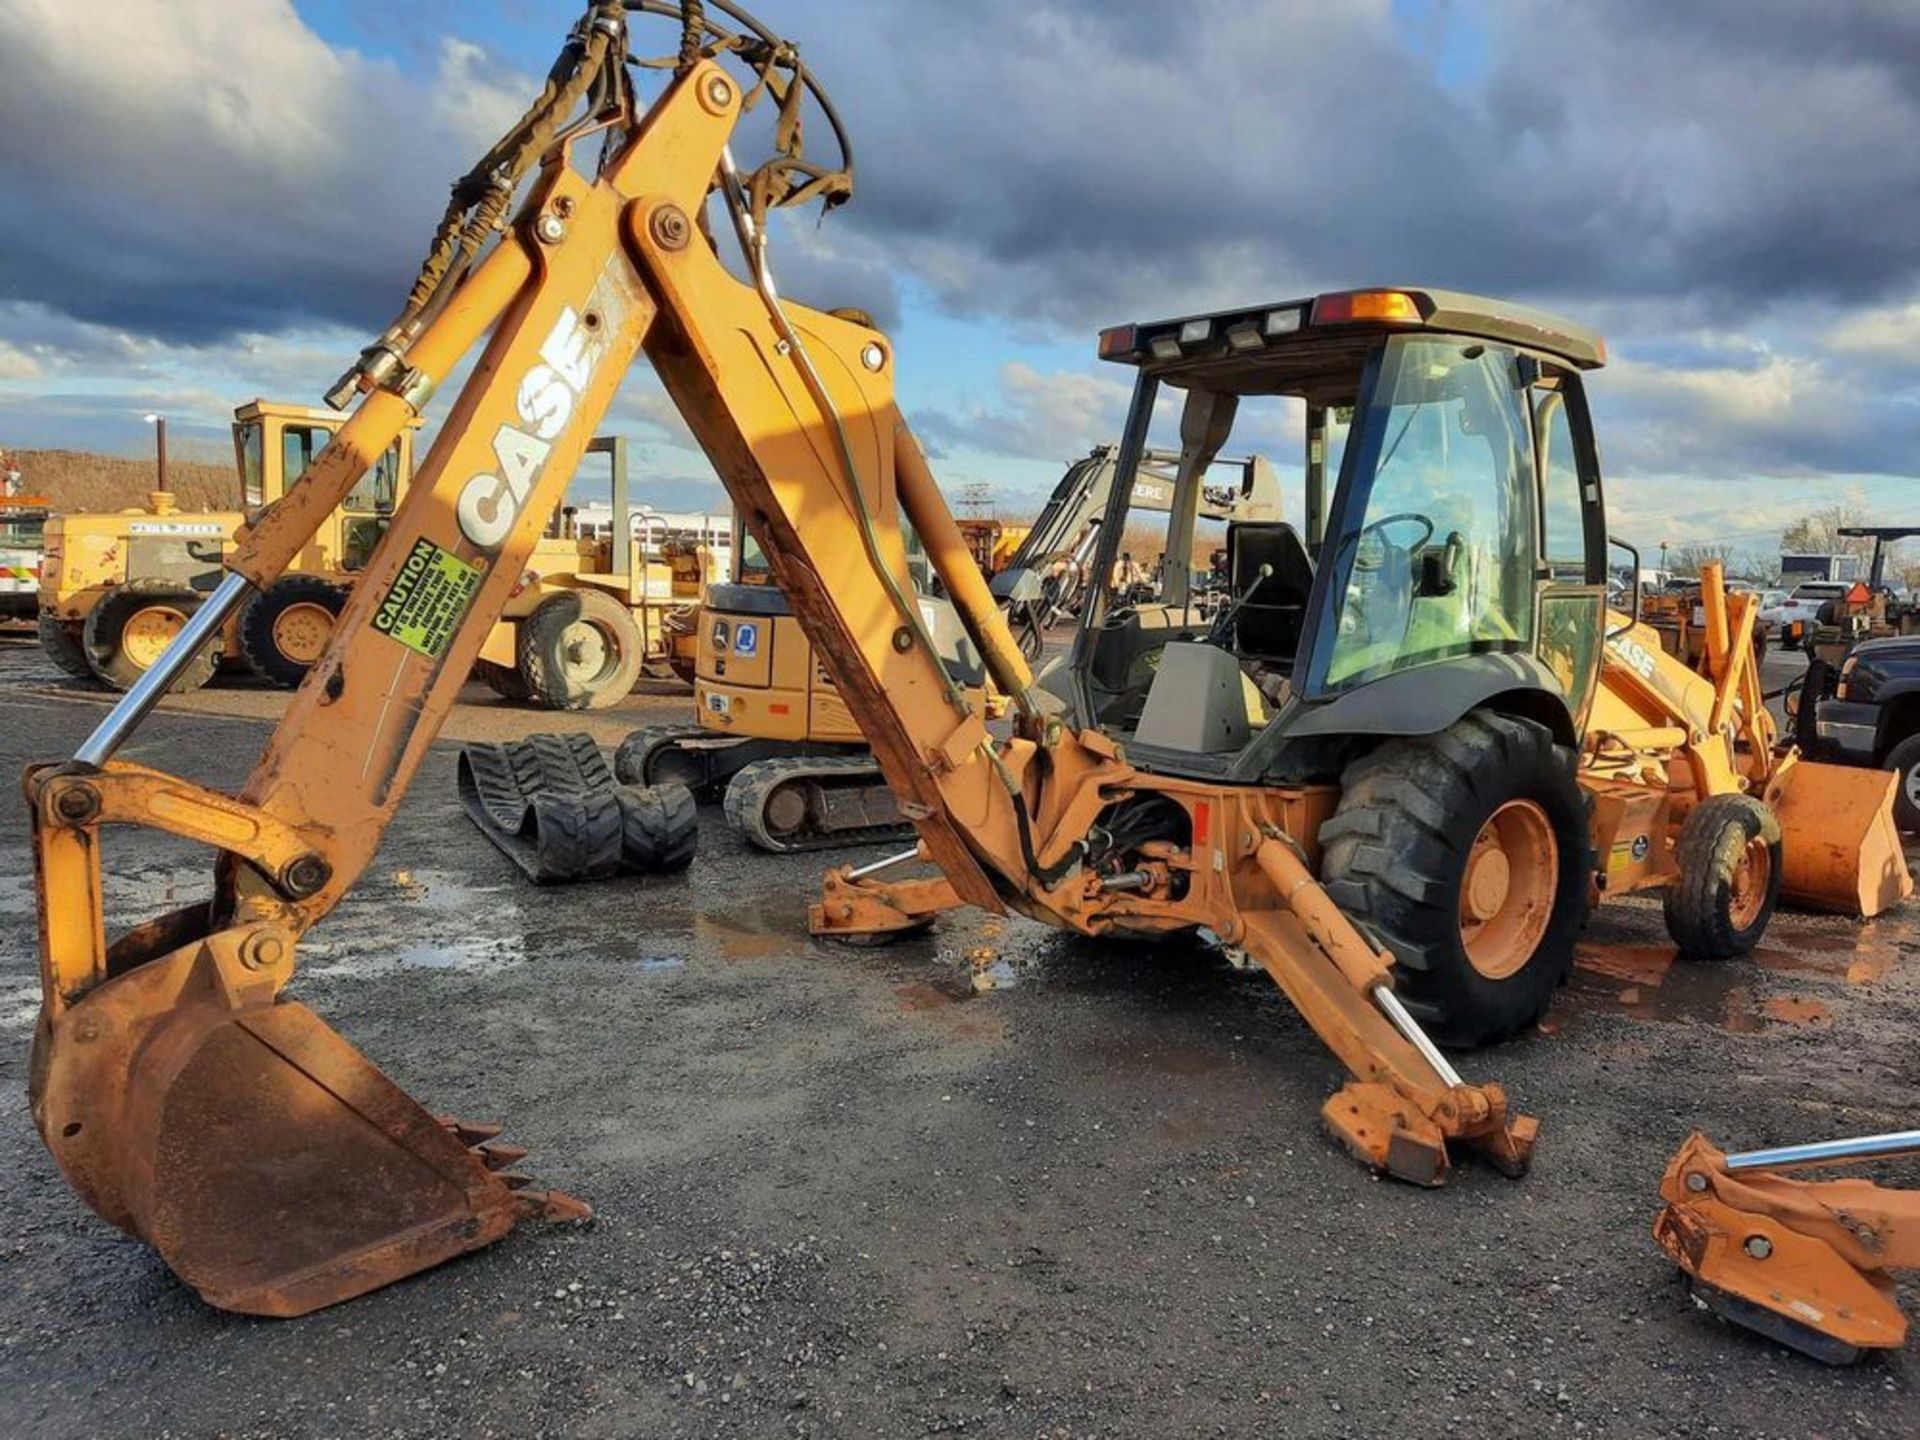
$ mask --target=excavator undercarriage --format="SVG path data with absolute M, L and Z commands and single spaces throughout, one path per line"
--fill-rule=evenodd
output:
M 1236 529 L 1234 603 L 1197 629 L 1177 534 L 1165 603 L 1151 609 L 1090 597 L 1069 665 L 1038 686 L 894 401 L 892 342 L 868 323 L 782 300 L 766 258 L 771 208 L 848 198 L 853 174 L 836 116 L 794 51 L 728 0 L 688 6 L 671 80 L 644 106 L 628 64 L 626 11 L 676 13 L 660 0 L 594 0 L 529 114 L 462 181 L 405 308 L 329 396 L 354 410 L 294 488 L 243 533 L 220 586 L 70 762 L 30 769 L 44 988 L 30 1087 L 35 1124 L 74 1189 L 101 1215 L 146 1241 L 215 1305 L 292 1315 L 350 1297 L 496 1239 L 522 1217 L 581 1214 L 579 1203 L 520 1178 L 513 1147 L 423 1109 L 288 993 L 302 940 L 363 872 L 628 367 L 643 352 L 717 470 L 942 879 L 905 910 L 942 898 L 1095 934 L 1160 935 L 1203 926 L 1274 979 L 1352 1075 L 1326 1107 L 1331 1129 L 1365 1163 L 1421 1185 L 1443 1181 L 1458 1144 L 1519 1175 L 1537 1129 L 1494 1084 L 1464 1081 L 1430 1037 L 1464 1045 L 1523 1032 L 1564 977 L 1591 870 L 1573 749 L 1600 652 L 1548 642 L 1599 634 L 1603 511 L 1578 376 L 1605 358 L 1597 337 L 1547 315 L 1439 291 L 1358 291 L 1108 333 L 1102 352 L 1140 372 L 1120 469 L 1138 464 L 1160 387 L 1186 390 L 1178 484 L 1196 490 L 1245 393 L 1290 393 L 1310 405 L 1309 436 L 1350 408 L 1356 417 L 1315 563 L 1284 524 Z M 245 785 L 232 797 L 113 758 L 184 660 L 292 556 L 471 349 L 486 346 L 331 636 Z M 182 835 L 216 852 L 211 898 L 107 941 L 101 855 L 113 825 Z M 1541 581 L 1530 564 L 1536 460 L 1521 428 L 1565 396 L 1585 550 L 1574 573 Z M 1418 424 L 1417 445 L 1499 464 L 1505 500 L 1482 518 L 1411 515 L 1392 447 Z M 1002 737 L 947 667 L 918 606 L 895 510 L 909 520 L 1012 722 Z M 745 107 L 775 107 L 773 156 L 742 171 L 729 146 Z M 843 152 L 834 166 L 803 155 L 809 98 Z M 1111 574 L 1128 487 L 1116 483 L 1093 573 Z M 722 260 L 720 235 L 738 243 L 743 281 Z

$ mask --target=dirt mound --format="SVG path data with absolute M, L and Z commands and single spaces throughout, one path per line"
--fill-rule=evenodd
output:
M 105 512 L 143 505 L 156 480 L 153 459 L 118 457 L 71 450 L 7 450 L 9 465 L 21 471 L 23 492 L 47 498 L 58 512 Z M 239 509 L 238 484 L 232 465 L 169 459 L 169 482 L 181 510 Z

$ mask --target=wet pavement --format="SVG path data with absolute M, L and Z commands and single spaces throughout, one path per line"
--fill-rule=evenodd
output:
M 1920 1346 L 1832 1372 L 1695 1312 L 1648 1238 L 1663 1161 L 1692 1127 L 1740 1148 L 1912 1126 L 1920 1106 L 1920 931 L 1912 912 L 1868 923 L 1783 913 L 1750 961 L 1676 962 L 1654 899 L 1612 903 L 1593 916 L 1572 982 L 1540 1034 L 1458 1061 L 1469 1078 L 1498 1078 L 1543 1127 L 1534 1173 L 1519 1183 L 1466 1163 L 1443 1191 L 1372 1180 L 1321 1135 L 1316 1114 L 1339 1068 L 1265 978 L 1234 971 L 1199 943 L 1093 944 L 1019 920 L 965 914 L 891 948 L 851 949 L 811 941 L 803 919 L 826 856 L 759 856 L 704 814 L 700 857 L 686 875 L 551 890 L 528 887 L 459 812 L 445 744 L 430 757 L 367 876 L 306 943 L 293 991 L 431 1108 L 501 1122 L 535 1153 L 524 1168 L 595 1205 L 589 1224 L 520 1230 L 490 1250 L 303 1321 L 255 1321 L 208 1310 L 144 1249 L 84 1210 L 55 1171 L 25 1112 L 26 1055 L 37 995 L 24 817 L 9 785 L 0 817 L 0 1436 L 1241 1436 L 1912 1436 L 1920 1432 Z M 242 777 L 281 698 L 245 687 L 175 699 L 138 736 L 130 756 L 228 787 Z M 0 646 L 0 767 L 72 751 L 102 707 Z M 141 921 L 205 892 L 205 863 L 188 846 L 115 833 L 108 848 L 114 921 Z M 457 713 L 453 733 L 494 737 L 528 728 L 529 715 L 485 699 Z M 685 714 L 685 700 L 659 694 L 589 723 L 607 744 L 631 725 Z

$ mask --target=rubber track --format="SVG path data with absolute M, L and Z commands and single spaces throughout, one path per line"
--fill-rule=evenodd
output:
M 809 805 L 808 827 L 795 835 L 777 839 L 765 829 L 765 809 L 774 792 L 784 785 L 809 778 L 838 789 L 862 783 L 883 789 L 886 783 L 875 760 L 871 756 L 783 757 L 758 761 L 741 768 L 727 788 L 723 806 L 727 823 L 758 847 L 774 853 L 791 853 L 913 838 L 917 833 L 910 821 L 829 831 L 817 830 L 818 817 Z
M 648 763 L 656 752 L 667 745 L 683 739 L 705 738 L 709 732 L 696 725 L 641 727 L 631 732 L 617 747 L 613 764 L 615 775 L 621 784 L 643 786 L 652 783 L 647 776 Z
M 543 733 L 508 743 L 465 745 L 458 759 L 457 782 L 463 807 L 486 836 L 537 884 L 561 883 L 682 869 L 692 860 L 697 844 L 697 816 L 691 792 L 679 784 L 647 788 L 619 786 L 591 735 Z

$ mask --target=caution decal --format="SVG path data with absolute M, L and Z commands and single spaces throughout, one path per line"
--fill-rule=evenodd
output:
M 381 601 L 373 619 L 373 628 L 424 656 L 435 659 L 444 654 L 480 586 L 483 572 L 427 539 L 417 540 L 392 587 Z

